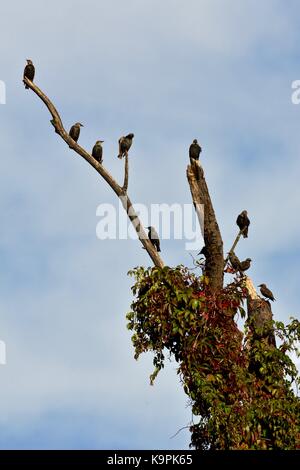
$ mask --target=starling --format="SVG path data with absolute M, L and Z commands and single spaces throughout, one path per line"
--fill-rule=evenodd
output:
M 31 60 L 29 59 L 27 59 L 27 64 L 25 67 L 24 71 L 24 75 L 23 77 L 28 79 L 31 81 L 33 81 L 35 74 L 35 68 Z M 27 84 L 25 84 L 25 88 L 27 89 L 29 88 Z
M 154 227 L 149 226 L 148 228 L 147 226 L 148 231 L 148 235 L 149 239 L 154 247 L 156 248 L 157 252 L 160 252 L 160 241 L 157 233 Z
M 248 258 L 245 260 L 240 262 L 240 271 L 244 272 L 245 271 L 249 269 L 251 265 L 251 261 L 253 261 L 249 258 Z
M 277 300 L 274 297 L 272 292 L 267 288 L 266 284 L 261 284 L 260 286 L 259 284 L 261 294 L 265 297 L 273 301 Z
M 77 122 L 71 128 L 69 132 L 69 136 L 76 142 L 77 142 L 80 134 L 80 127 L 84 127 L 83 126 L 81 123 Z
M 241 267 L 239 258 L 233 253 L 233 252 L 229 254 L 229 259 L 233 269 L 237 270 L 241 270 Z
M 202 254 L 205 258 L 206 258 L 208 254 L 207 248 L 205 245 L 198 254 L 198 256 Z
M 101 144 L 105 141 L 99 140 L 97 140 L 92 150 L 92 155 L 101 165 L 103 161 L 102 154 L 103 156 L 103 151 L 102 146 Z
M 192 163 L 192 160 L 199 160 L 199 156 L 202 150 L 201 146 L 198 143 L 197 139 L 194 139 L 192 144 L 190 146 L 189 151 L 189 155 L 191 163 Z
M 134 134 L 132 133 L 131 133 L 126 136 L 122 136 L 119 140 L 119 151 L 118 158 L 123 158 L 124 156 L 128 156 L 128 152 L 132 144 L 132 139 L 134 138 Z
M 238 215 L 236 222 L 240 230 L 243 234 L 243 237 L 246 238 L 248 237 L 248 228 L 250 224 L 250 220 L 249 220 L 247 211 L 245 210 Z

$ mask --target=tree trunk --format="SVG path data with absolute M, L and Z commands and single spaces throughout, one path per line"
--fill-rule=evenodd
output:
M 217 290 L 222 289 L 223 285 L 224 266 L 223 243 L 221 235 L 207 186 L 202 167 L 196 161 L 187 167 L 187 176 L 195 208 L 207 251 L 205 270 L 205 274 L 209 279 L 212 290 Z

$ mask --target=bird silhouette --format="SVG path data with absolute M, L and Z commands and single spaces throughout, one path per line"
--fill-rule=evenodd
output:
M 266 284 L 261 284 L 260 286 L 259 284 L 261 294 L 265 297 L 271 300 L 271 301 L 275 301 L 276 300 L 273 295 L 272 291 L 267 288 Z
M 248 258 L 245 260 L 240 262 L 240 271 L 244 272 L 245 271 L 249 269 L 251 265 L 251 261 L 253 261 L 249 258 Z
M 199 157 L 202 150 L 201 146 L 198 143 L 197 139 L 194 139 L 192 143 L 189 148 L 189 155 L 191 163 L 192 163 L 192 160 L 199 160 Z
M 121 136 L 118 142 L 119 142 L 119 151 L 118 158 L 123 158 L 124 156 L 128 156 L 128 152 L 132 144 L 132 141 L 134 137 L 134 135 L 135 134 L 131 133 L 126 136 Z
M 92 155 L 101 165 L 103 161 L 103 152 L 102 143 L 105 141 L 101 140 L 97 140 L 92 150 Z
M 157 233 L 154 227 L 150 226 L 148 228 L 147 226 L 148 232 L 148 237 L 154 247 L 156 248 L 157 252 L 159 252 L 161 251 L 160 246 L 160 241 Z
M 69 132 L 69 136 L 76 142 L 78 141 L 80 133 L 80 127 L 84 127 L 82 123 L 76 122 L 71 128 Z
M 248 214 L 246 210 L 243 210 L 238 216 L 236 222 L 241 232 L 242 230 L 243 234 L 243 237 L 246 238 L 248 237 L 248 230 L 250 223 L 250 221 L 248 217 Z
M 33 81 L 35 74 L 35 68 L 31 60 L 29 59 L 27 59 L 27 64 L 24 69 L 24 73 L 23 78 L 26 78 L 33 82 Z M 30 87 L 26 84 L 25 83 L 25 88 L 27 89 Z

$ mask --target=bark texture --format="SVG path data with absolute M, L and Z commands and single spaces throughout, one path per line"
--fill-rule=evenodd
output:
M 210 280 L 210 285 L 213 291 L 223 288 L 224 265 L 223 244 L 222 238 L 216 218 L 203 170 L 199 163 L 195 161 L 187 167 L 187 176 L 193 201 L 198 218 L 204 240 L 207 251 L 205 270 L 205 274 Z

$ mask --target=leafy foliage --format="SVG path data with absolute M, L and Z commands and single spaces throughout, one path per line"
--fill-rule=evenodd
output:
M 244 318 L 243 304 L 247 296 L 247 292 L 241 280 L 236 280 L 217 293 L 210 290 L 209 279 L 204 276 L 198 277 L 182 265 L 175 268 L 136 268 L 128 274 L 135 276 L 135 283 L 132 289 L 136 298 L 132 304 L 132 310 L 127 316 L 129 329 L 133 331 L 132 339 L 136 360 L 142 352 L 154 351 L 154 371 L 150 378 L 151 385 L 164 365 L 165 355 L 174 356 L 179 365 L 178 371 L 185 391 L 189 398 L 193 414 L 198 418 L 198 423 L 191 425 L 191 446 L 197 449 L 291 449 L 300 448 L 300 401 L 294 391 L 299 385 L 298 371 L 287 353 L 297 351 L 296 345 L 300 338 L 300 323 L 295 319 L 287 326 L 272 321 L 272 328 L 281 342 L 281 346 L 277 348 L 260 336 L 253 335 L 253 325 L 246 319 L 245 335 L 238 329 L 235 318 L 238 311 Z

